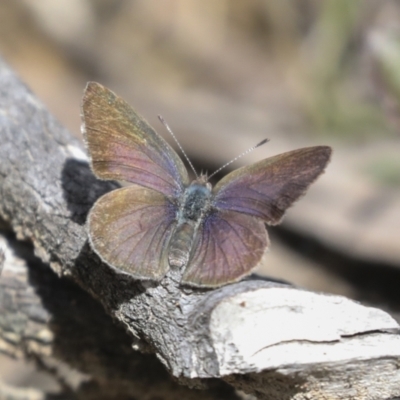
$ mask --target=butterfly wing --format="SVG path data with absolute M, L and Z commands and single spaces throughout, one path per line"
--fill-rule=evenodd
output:
M 213 190 L 214 196 L 213 206 L 218 209 L 235 211 L 260 218 L 269 224 L 276 224 L 280 222 L 287 208 L 291 206 L 297 199 L 303 195 L 308 187 L 324 170 L 330 158 L 331 148 L 327 146 L 315 146 L 296 150 L 268 158 L 252 165 L 241 168 L 232 172 L 219 181 Z
M 94 82 L 89 82 L 85 90 L 82 107 L 82 116 L 83 122 L 82 129 L 91 158 L 92 168 L 97 177 L 101 179 L 125 180 L 157 191 L 171 197 L 176 197 L 188 182 L 188 177 L 186 169 L 176 152 L 151 128 L 149 124 L 132 109 L 125 101 L 103 86 Z
M 160 280 L 169 269 L 166 252 L 175 221 L 176 207 L 163 195 L 155 191 L 136 185 L 115 190 L 104 195 L 96 202 L 91 211 L 88 219 L 89 235 L 92 247 L 101 258 L 106 263 L 133 276 L 138 279 Z
M 213 211 L 205 220 L 200 227 L 194 251 L 183 275 L 182 282 L 194 286 L 218 286 L 235 281 L 248 274 L 260 261 L 268 245 L 268 237 L 264 226 L 264 222 L 275 224 L 280 221 L 286 209 L 302 195 L 310 184 L 322 173 L 330 158 L 331 148 L 324 146 L 304 148 L 266 159 L 256 164 L 233 171 L 220 181 L 214 188 Z
M 227 210 L 217 210 L 206 218 L 201 226 L 194 251 L 182 277 L 182 283 L 199 287 L 215 287 L 235 281 L 247 275 L 260 261 L 268 244 L 268 236 L 262 221 L 254 217 Z

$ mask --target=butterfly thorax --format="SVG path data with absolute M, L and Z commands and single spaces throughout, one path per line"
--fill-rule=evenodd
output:
M 204 182 L 200 179 L 193 182 L 186 188 L 180 200 L 179 207 L 176 218 L 177 224 L 169 245 L 169 251 L 168 258 L 170 266 L 182 267 L 187 265 L 196 235 L 199 227 L 205 217 L 209 213 L 211 206 L 211 184 Z

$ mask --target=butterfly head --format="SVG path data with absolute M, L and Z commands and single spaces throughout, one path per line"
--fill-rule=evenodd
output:
M 191 186 L 194 185 L 204 186 L 204 187 L 210 191 L 211 191 L 212 187 L 211 183 L 209 182 L 208 181 L 208 175 L 203 173 L 191 182 Z

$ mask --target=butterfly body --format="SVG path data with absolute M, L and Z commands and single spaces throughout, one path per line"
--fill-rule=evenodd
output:
M 169 243 L 168 260 L 171 267 L 185 267 L 189 261 L 191 252 L 198 230 L 204 219 L 210 211 L 211 205 L 211 185 L 201 177 L 193 182 L 185 189 L 181 198 L 176 217 L 177 225 Z
M 186 168 L 176 152 L 123 100 L 100 84 L 89 82 L 83 98 L 82 114 L 83 122 L 82 129 L 90 156 L 93 172 L 101 179 L 126 180 L 134 185 L 111 191 L 98 199 L 88 216 L 89 241 L 96 253 L 110 266 L 137 279 L 160 281 L 172 267 L 181 270 L 181 283 L 197 287 L 215 287 L 236 281 L 250 273 L 260 262 L 269 244 L 265 223 L 272 225 L 280 222 L 287 208 L 303 195 L 308 187 L 324 170 L 330 158 L 331 148 L 327 146 L 318 146 L 299 149 L 267 158 L 252 165 L 240 168 L 228 174 L 212 188 L 204 175 L 190 183 Z

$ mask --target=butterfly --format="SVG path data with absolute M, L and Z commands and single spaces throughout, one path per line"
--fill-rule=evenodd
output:
M 181 284 L 196 287 L 216 287 L 239 280 L 249 274 L 259 263 L 270 242 L 264 224 L 274 225 L 280 222 L 287 208 L 303 195 L 308 187 L 324 170 L 330 158 L 331 148 L 327 146 L 308 147 L 284 153 L 235 170 L 224 177 L 213 188 L 204 174 L 190 182 L 187 170 L 179 156 L 161 136 L 121 98 L 105 87 L 95 82 L 89 82 L 84 93 L 82 107 L 82 130 L 90 157 L 92 170 L 97 177 L 104 180 L 122 180 L 133 184 L 112 191 L 99 198 L 90 211 L 87 224 L 90 244 L 103 261 L 112 267 L 137 279 L 159 281 L 166 275 L 170 268 L 178 268 L 181 272 Z

